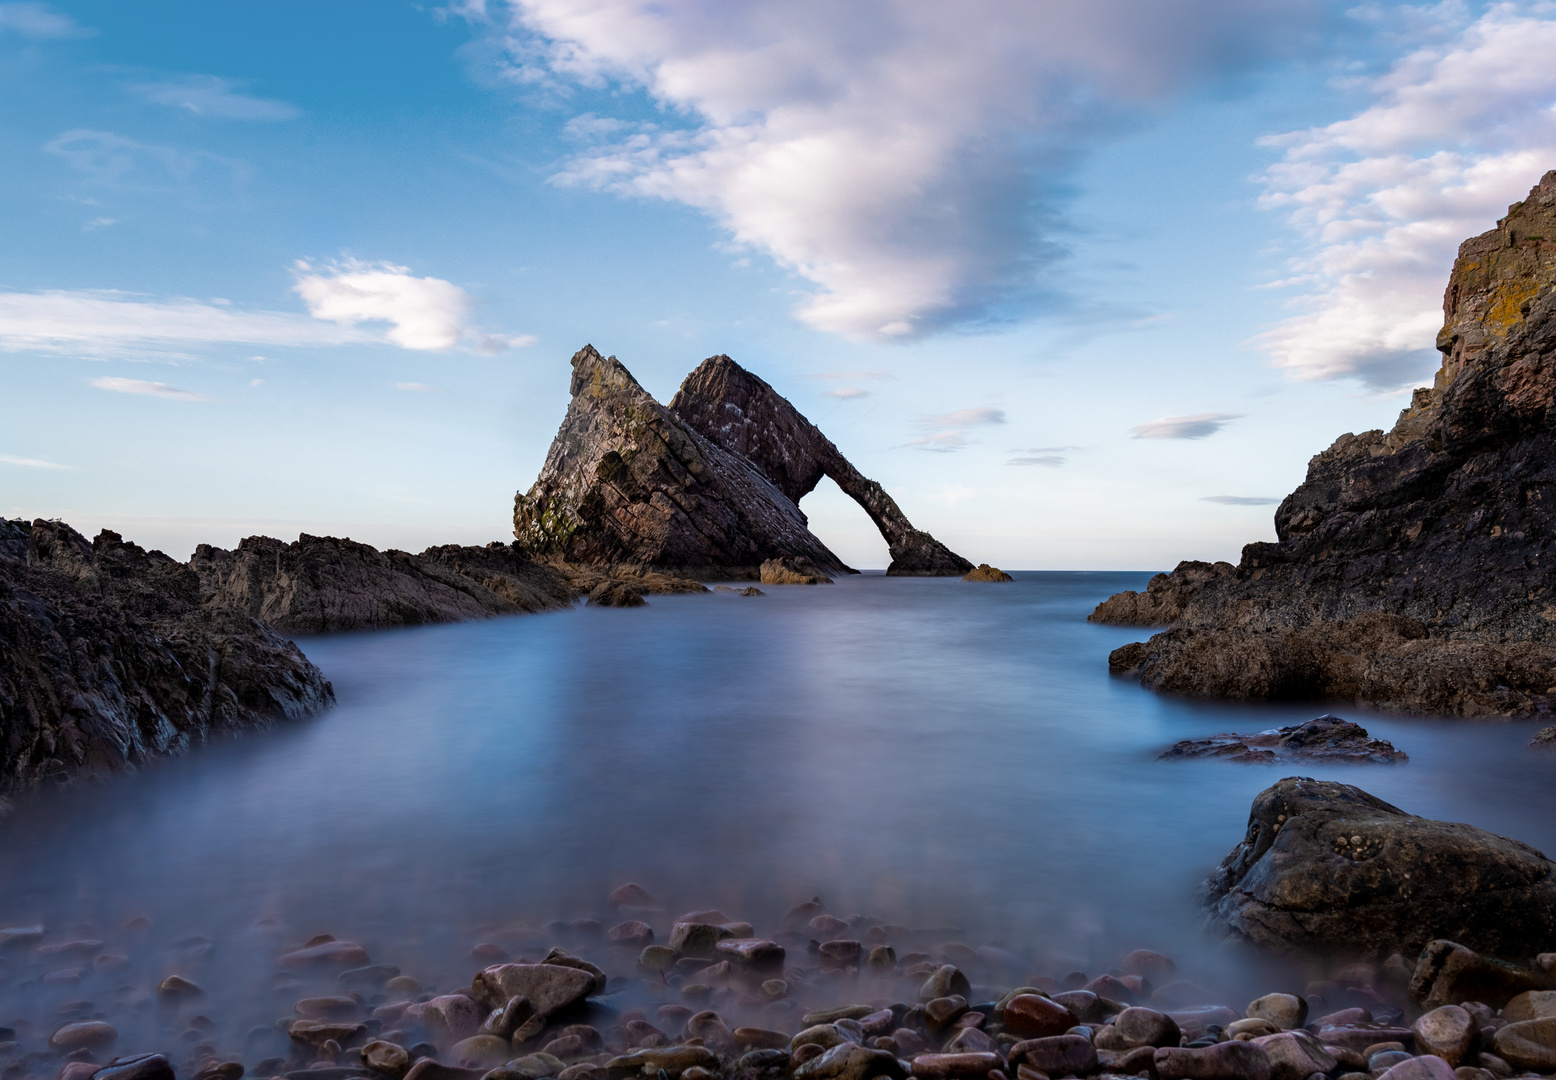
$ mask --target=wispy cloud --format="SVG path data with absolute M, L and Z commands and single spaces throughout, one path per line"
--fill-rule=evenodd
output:
M 315 318 L 353 328 L 368 323 L 389 323 L 385 339 L 410 350 L 447 351 L 466 341 L 478 354 L 489 355 L 534 343 L 534 336 L 505 336 L 484 332 L 471 321 L 472 300 L 463 289 L 443 279 L 412 276 L 409 268 L 385 262 L 366 262 L 350 259 L 317 266 L 303 259 L 294 264 L 295 288 Z
M 82 228 L 84 232 L 88 232 L 107 227 L 117 223 L 117 219 L 110 217 L 98 217 L 87 221 L 83 224 Z
M 959 450 L 968 445 L 968 441 L 964 433 L 957 431 L 944 431 L 913 439 L 904 444 L 906 447 L 937 452 L 951 452 Z
M 8 32 L 36 40 L 55 39 L 89 36 L 97 32 L 79 24 L 71 17 L 47 4 L 30 0 L 17 0 L 13 2 L 0 3 L 0 35 Z
M 812 379 L 830 381 L 845 381 L 845 382 L 895 379 L 893 375 L 888 372 L 876 370 L 846 370 L 809 373 L 803 377 Z
M 1010 458 L 1006 464 L 1016 466 L 1044 466 L 1055 467 L 1064 465 L 1068 459 L 1064 456 L 1059 454 L 1039 454 L 1019 456 Z
M 1314 0 L 1099 0 L 1064 4 L 993 0 L 969 12 L 940 0 L 865 0 L 843 5 L 812 0 L 783 4 L 619 0 L 465 1 L 449 9 L 481 25 L 500 61 L 498 77 L 520 86 L 548 88 L 560 100 L 577 87 L 645 92 L 662 110 L 653 124 L 588 114 L 571 132 L 586 143 L 556 178 L 626 195 L 675 201 L 705 211 L 737 244 L 766 254 L 815 286 L 795 313 L 811 327 L 856 338 L 900 341 L 953 325 L 973 324 L 1029 304 L 1037 275 L 1061 255 L 1047 232 L 1060 207 L 1059 180 L 1086 149 L 1187 88 L 1219 80 L 1305 38 L 1297 31 L 1324 11 Z
M 429 384 L 417 382 L 396 382 L 392 385 L 397 389 L 403 391 L 423 393 L 448 393 L 446 389 Z
M 209 75 L 189 74 L 153 81 L 132 84 L 128 90 L 149 102 L 182 110 L 194 115 L 224 119 L 259 121 L 285 121 L 300 115 L 296 107 L 283 101 L 258 97 L 244 92 L 245 83 Z
M 1254 340 L 1280 366 L 1299 379 L 1356 378 L 1369 387 L 1387 391 L 1427 380 L 1441 359 L 1433 348 L 1444 284 L 1460 241 L 1486 230 L 1556 162 L 1556 7 L 1527 0 L 1487 4 L 1478 17 L 1468 4 L 1443 3 L 1413 7 L 1361 6 L 1356 13 L 1371 19 L 1409 16 L 1398 29 L 1415 45 L 1386 74 L 1354 84 L 1373 98 L 1371 104 L 1346 120 L 1263 140 L 1285 153 L 1266 175 L 1263 206 L 1285 212 L 1309 246 L 1291 265 L 1290 283 L 1304 290 L 1292 304 L 1299 312 Z
M 958 410 L 925 418 L 921 423 L 925 426 L 946 426 L 963 427 L 1006 423 L 1006 417 L 1003 409 L 992 407 L 982 407 Z
M 180 389 L 161 382 L 115 377 L 101 377 L 91 380 L 91 386 L 114 392 L 155 397 L 173 400 L 197 402 L 214 402 L 217 398 Z
M 1223 505 L 1242 506 L 1257 506 L 1278 504 L 1281 500 L 1276 498 L 1264 497 L 1219 495 L 1215 496 L 1202 497 L 1199 501 Z
M 870 391 L 862 388 L 852 387 L 841 387 L 826 392 L 826 396 L 841 400 L 850 400 L 863 398 L 869 396 Z
M 534 343 L 534 337 L 493 334 L 471 321 L 472 302 L 463 289 L 443 279 L 412 276 L 407 267 L 350 262 L 317 268 L 303 261 L 294 266 L 295 286 L 313 316 L 283 312 L 243 310 L 224 300 L 157 299 L 111 290 L 60 290 L 0 293 L 0 351 L 27 350 L 106 357 L 188 354 L 179 350 L 232 343 L 311 347 L 386 343 L 410 350 L 445 351 L 460 346 L 484 356 Z
M 70 469 L 74 467 L 40 459 L 28 458 L 5 455 L 0 455 L 0 464 L 22 467 L 48 469 Z
M 83 183 L 92 187 L 141 191 L 195 191 L 201 188 L 230 189 L 241 183 L 252 171 L 241 161 L 200 150 L 191 151 L 169 146 L 149 144 L 110 132 L 85 129 L 72 129 L 57 136 L 43 147 L 45 152 L 61 159 L 81 176 Z
M 1201 439 L 1217 433 L 1229 422 L 1241 418 L 1245 414 L 1205 413 L 1185 416 L 1163 417 L 1134 427 L 1129 430 L 1135 438 L 1162 439 Z

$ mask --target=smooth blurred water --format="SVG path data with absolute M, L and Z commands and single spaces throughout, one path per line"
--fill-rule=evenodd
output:
M 767 927 L 791 904 L 818 894 L 832 911 L 920 927 L 954 928 L 966 943 L 1002 942 L 1033 972 L 1101 971 L 1135 946 L 1165 950 L 1205 981 L 1265 978 L 1198 931 L 1194 886 L 1241 837 L 1252 796 L 1293 769 L 1154 759 L 1176 739 L 1301 722 L 1326 707 L 1227 705 L 1157 696 L 1107 674 L 1107 652 L 1142 632 L 1086 624 L 1092 606 L 1120 588 L 1142 587 L 1146 574 L 1023 573 L 1009 586 L 863 575 L 823 587 L 768 587 L 766 597 L 663 596 L 635 610 L 587 609 L 448 626 L 307 639 L 300 644 L 333 681 L 340 704 L 316 720 L 214 747 L 107 782 L 39 795 L 0 823 L 0 926 L 44 921 L 56 938 L 80 927 L 113 942 L 126 919 L 145 914 L 154 926 L 138 957 L 172 971 L 188 959 L 168 945 L 195 934 L 211 938 L 229 975 L 321 930 L 367 944 L 375 959 L 458 981 L 468 978 L 470 946 L 516 923 L 609 916 L 603 901 L 612 886 L 634 879 L 676 912 L 710 906 Z M 1464 821 L 1556 851 L 1556 756 L 1525 752 L 1532 725 L 1371 716 L 1337 707 L 1412 755 L 1408 766 L 1303 767 L 1302 773 L 1351 781 L 1416 814 Z M 92 982 L 49 992 L 12 978 L 13 1009 L 85 994 Z M 232 989 L 226 1007 L 272 1019 L 276 1006 Z

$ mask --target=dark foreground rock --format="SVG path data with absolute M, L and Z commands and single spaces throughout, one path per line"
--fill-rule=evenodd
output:
M 263 536 L 247 537 L 232 551 L 201 544 L 189 564 L 199 579 L 202 600 L 207 606 L 244 612 L 288 633 L 305 634 L 432 624 L 567 607 L 577 591 L 557 568 L 533 561 L 512 545 L 494 543 L 481 547 L 450 545 L 432 547 L 418 555 L 392 549 L 384 551 L 347 539 L 302 535 L 292 544 Z
M 880 486 L 863 478 L 813 426 L 769 386 L 725 357 L 714 357 L 693 372 L 668 408 L 653 400 L 620 362 L 586 346 L 572 358 L 571 403 L 536 482 L 515 498 L 514 533 L 523 549 L 538 557 L 586 565 L 634 566 L 700 577 L 756 578 L 764 561 L 802 560 L 828 575 L 852 572 L 809 529 L 796 501 L 830 475 L 869 512 L 892 548 L 892 574 L 963 573 L 972 566 L 911 525 Z
M 1275 512 L 1277 542 L 1248 544 L 1238 564 L 1190 562 L 1152 580 L 1144 593 L 1123 592 L 1098 606 L 1093 621 L 1171 628 L 1143 643 L 1125 646 L 1110 657 L 1112 671 L 1138 677 L 1149 688 L 1185 694 L 1248 699 L 1338 698 L 1391 709 L 1465 715 L 1533 716 L 1550 712 L 1556 683 L 1556 606 L 1550 565 L 1556 556 L 1556 413 L 1551 409 L 1556 383 L 1556 172 L 1551 172 L 1491 231 L 1462 244 L 1444 299 L 1445 325 L 1437 343 L 1445 356 L 1433 387 L 1419 390 L 1392 430 L 1343 436 L 1309 463 L 1306 481 Z
M 0 1054 L 7 1080 L 229 1080 L 271 1076 L 292 1080 L 992 1080 L 1135 1076 L 1161 1080 L 1506 1080 L 1517 1070 L 1550 1073 L 1556 1066 L 1556 992 L 1522 989 L 1531 977 L 1450 942 L 1431 942 L 1416 965 L 1407 996 L 1405 960 L 1314 969 L 1328 976 L 1235 1005 L 1172 977 L 1175 964 L 1162 954 L 1136 950 L 1108 974 L 1064 973 L 1009 947 L 979 946 L 865 917 L 837 919 L 816 898 L 792 909 L 772 938 L 718 910 L 700 910 L 670 919 L 641 885 L 618 888 L 595 917 L 505 930 L 459 957 L 474 977 L 440 989 L 434 972 L 445 964 L 392 936 L 373 948 L 324 935 L 271 942 L 274 989 L 258 997 L 229 992 L 238 973 L 223 961 L 207 967 L 204 988 L 177 977 L 162 980 L 154 1021 L 137 996 L 122 992 L 59 1009 L 36 989 L 63 955 L 101 955 L 119 983 L 161 970 L 163 952 L 133 949 L 134 929 L 85 942 L 44 926 L 0 929 L 0 950 L 17 979 L 0 985 L 8 1027 L 0 1028 Z M 604 921 L 632 912 L 653 922 L 630 920 L 605 931 Z M 568 949 L 589 940 L 586 956 Z
M 1415 956 L 1433 939 L 1447 939 L 1492 957 L 1521 960 L 1556 948 L 1556 865 L 1530 846 L 1470 826 L 1415 817 L 1351 785 L 1289 777 L 1259 794 L 1252 804 L 1246 835 L 1205 883 L 1202 894 L 1214 923 L 1258 945 L 1289 953 L 1328 953 L 1380 959 L 1394 953 Z
M 1408 756 L 1385 740 L 1373 739 L 1361 725 L 1330 715 L 1325 715 L 1302 724 L 1250 734 L 1218 734 L 1206 738 L 1180 741 L 1159 756 L 1161 760 L 1171 760 L 1211 758 L 1251 764 L 1275 764 L 1285 761 L 1313 761 L 1367 763 L 1391 763 L 1408 761 Z
M 190 568 L 157 551 L 147 551 L 106 529 L 90 542 L 63 523 L 0 521 L 0 794 L 43 781 L 124 768 L 183 751 L 210 739 L 313 714 L 334 701 L 330 684 L 293 644 L 245 613 L 201 605 L 201 581 Z

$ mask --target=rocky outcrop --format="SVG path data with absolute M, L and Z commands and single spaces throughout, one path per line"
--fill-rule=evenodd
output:
M 576 591 L 557 568 L 535 562 L 511 545 L 494 543 L 481 547 L 449 545 L 430 548 L 418 555 L 390 549 L 385 552 L 352 540 L 303 534 L 292 544 L 263 536 L 247 537 L 232 551 L 201 544 L 189 563 L 199 582 L 201 600 L 208 608 L 238 610 L 288 633 L 302 634 L 421 625 L 567 607 Z
M 982 563 L 961 577 L 964 582 L 1002 583 L 1015 581 L 1011 575 L 986 563 Z
M 1556 947 L 1556 865 L 1530 846 L 1466 825 L 1416 817 L 1351 785 L 1295 777 L 1284 779 L 1257 795 L 1252 805 L 1246 835 L 1205 883 L 1202 894 L 1213 923 L 1253 943 L 1287 953 L 1317 952 L 1381 959 L 1395 953 L 1414 957 L 1430 940 L 1447 939 L 1498 959 L 1520 961 Z
M 668 406 L 671 413 L 710 441 L 751 461 L 795 505 L 826 476 L 864 509 L 887 542 L 892 558 L 886 574 L 898 576 L 960 576 L 974 567 L 928 534 L 914 528 L 895 502 L 877 482 L 865 478 L 816 427 L 770 385 L 723 354 L 706 359 L 686 379 Z
M 192 570 L 157 551 L 147 551 L 106 529 L 90 542 L 63 523 L 0 521 L 0 794 L 44 781 L 131 767 L 223 735 L 311 715 L 334 701 L 330 684 L 294 645 L 245 613 L 202 606 L 200 581 Z
M 1276 764 L 1285 761 L 1309 761 L 1363 763 L 1392 763 L 1408 761 L 1408 756 L 1386 740 L 1374 739 L 1359 725 L 1332 715 L 1325 715 L 1298 725 L 1268 730 L 1250 735 L 1229 733 L 1178 742 L 1160 755 L 1159 760 L 1174 760 L 1210 758 L 1250 764 Z
M 1098 606 L 1093 621 L 1172 628 L 1114 653 L 1109 666 L 1156 689 L 1218 697 L 1328 697 L 1373 703 L 1386 708 L 1466 715 L 1539 715 L 1551 710 L 1556 673 L 1556 418 L 1556 179 L 1553 171 L 1491 231 L 1462 245 L 1446 294 L 1442 366 L 1432 387 L 1418 391 L 1392 431 L 1345 435 L 1310 462 L 1306 480 L 1275 512 L 1277 542 L 1248 544 L 1238 565 L 1189 563 L 1153 580 L 1144 593 L 1121 593 Z
M 587 346 L 572 357 L 571 404 L 534 485 L 515 499 L 514 532 L 520 547 L 533 555 L 587 565 L 643 567 L 705 576 L 754 577 L 763 560 L 782 556 L 801 557 L 838 574 L 849 569 L 808 530 L 804 513 L 749 460 L 710 441 L 653 399 L 619 362 Z

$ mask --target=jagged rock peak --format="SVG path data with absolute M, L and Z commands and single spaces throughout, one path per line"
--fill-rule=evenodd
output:
M 846 573 L 849 569 L 808 530 L 805 515 L 754 463 L 703 436 L 650 396 L 619 361 L 585 345 L 572 359 L 571 402 L 535 484 L 515 497 L 514 534 L 521 548 L 537 556 L 584 564 L 657 567 L 714 576 L 753 577 L 764 560 L 783 556 L 803 558 L 833 572 Z
M 1492 230 L 1462 244 L 1445 296 L 1445 326 L 1437 341 L 1445 356 L 1433 388 L 1420 390 L 1393 430 L 1343 435 L 1309 462 L 1306 479 L 1275 511 L 1277 542 L 1248 544 L 1238 565 L 1190 563 L 1152 581 L 1144 594 L 1123 593 L 1099 605 L 1093 621 L 1171 626 L 1146 643 L 1124 646 L 1109 659 L 1114 671 L 1137 673 L 1148 686 L 1184 693 L 1247 698 L 1316 696 L 1367 702 L 1391 709 L 1478 715 L 1536 715 L 1556 705 L 1556 470 L 1556 189 L 1553 170 Z
M 973 569 L 973 564 L 951 551 L 927 533 L 914 528 L 896 503 L 877 482 L 865 478 L 817 428 L 769 384 L 724 354 L 705 359 L 686 379 L 669 405 L 670 412 L 714 443 L 751 461 L 783 494 L 796 504 L 826 475 L 865 510 L 888 543 L 892 561 L 886 573 L 899 576 L 959 576 Z

